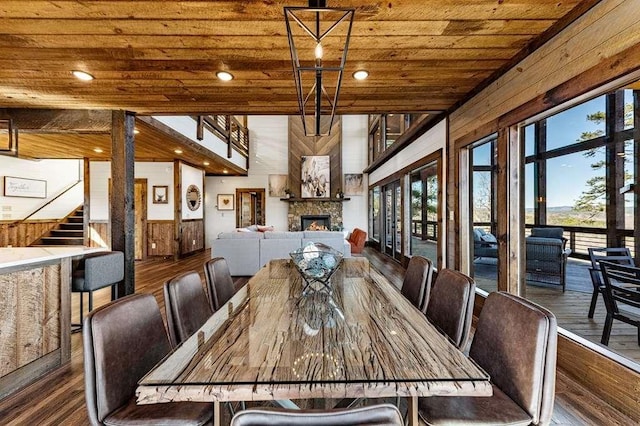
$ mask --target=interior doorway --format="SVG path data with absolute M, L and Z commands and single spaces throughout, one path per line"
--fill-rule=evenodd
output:
M 134 179 L 134 260 L 141 260 L 146 259 L 147 255 L 147 179 L 139 178 Z M 110 177 L 108 180 L 108 199 L 111 200 L 112 195 L 112 181 Z M 109 223 L 111 222 L 111 218 L 109 218 Z
M 240 228 L 252 225 L 265 225 L 265 188 L 236 188 L 236 195 L 237 204 L 236 213 L 236 227 Z
M 141 260 L 146 258 L 147 254 L 147 179 L 135 179 L 134 186 L 134 207 L 135 223 L 134 227 L 135 231 L 134 256 L 135 260 Z

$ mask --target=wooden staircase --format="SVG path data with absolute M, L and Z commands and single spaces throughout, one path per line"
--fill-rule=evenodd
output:
M 44 234 L 29 246 L 55 246 L 78 245 L 84 245 L 84 231 L 83 216 L 84 214 L 82 206 L 80 206 L 68 216 L 60 221 L 56 227 Z

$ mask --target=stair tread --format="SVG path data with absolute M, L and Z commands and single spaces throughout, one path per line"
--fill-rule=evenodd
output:
M 64 241 L 70 241 L 77 240 L 81 241 L 84 239 L 81 237 L 65 237 L 49 236 L 45 236 L 47 237 L 42 237 L 41 240 L 46 241 L 44 240 Z

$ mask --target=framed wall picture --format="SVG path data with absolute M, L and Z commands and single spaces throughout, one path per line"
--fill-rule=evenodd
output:
M 153 186 L 153 204 L 167 204 L 168 202 L 168 186 Z
M 304 198 L 330 198 L 330 156 L 301 156 L 301 196 Z
M 4 176 L 4 190 L 3 195 L 7 197 L 44 198 L 47 196 L 47 182 L 44 180 Z
M 288 189 L 288 175 L 278 174 L 268 174 L 269 182 L 268 180 L 269 188 L 269 197 L 284 197 L 286 194 L 286 189 Z
M 217 199 L 217 206 L 218 210 L 234 210 L 234 195 L 232 194 L 218 194 Z
M 363 174 L 344 174 L 344 195 L 363 195 L 364 191 L 363 182 Z

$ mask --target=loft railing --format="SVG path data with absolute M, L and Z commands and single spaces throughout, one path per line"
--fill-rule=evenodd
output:
M 230 140 L 234 147 L 241 153 L 248 158 L 249 152 L 249 130 L 234 117 L 231 117 L 231 123 Z
M 198 124 L 197 129 L 197 136 L 198 140 L 204 139 L 204 131 L 205 129 L 212 133 L 224 141 L 228 145 L 227 158 L 232 158 L 233 148 L 240 153 L 246 160 L 248 170 L 249 162 L 249 129 L 233 116 L 227 115 L 208 115 L 206 116 L 199 116 L 195 118 Z
M 64 188 L 57 194 L 53 197 L 38 207 L 29 214 L 23 218 L 14 222 L 9 226 L 16 226 L 24 222 L 48 206 L 68 192 L 81 182 L 83 181 L 79 179 L 74 182 L 68 185 Z

